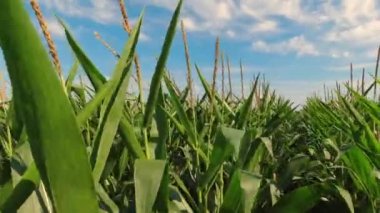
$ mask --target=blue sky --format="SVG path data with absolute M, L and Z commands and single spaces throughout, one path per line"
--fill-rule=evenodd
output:
M 324 84 L 332 87 L 337 82 L 348 80 L 350 61 L 354 64 L 355 74 L 358 78 L 363 67 L 369 74 L 374 72 L 377 49 L 380 42 L 380 4 L 375 0 L 185 0 L 183 12 L 181 17 L 187 29 L 192 63 L 197 63 L 210 80 L 212 73 L 215 37 L 221 36 L 221 51 L 230 57 L 235 91 L 239 94 L 239 59 L 243 62 L 247 86 L 255 73 L 263 73 L 270 82 L 273 88 L 296 103 L 303 103 L 306 97 L 316 92 L 321 93 Z M 62 30 L 54 18 L 54 13 L 64 19 L 88 54 L 105 75 L 110 75 L 116 60 L 94 37 L 93 32 L 97 30 L 116 50 L 121 50 L 127 36 L 121 26 L 121 17 L 118 6 L 117 0 L 39 0 L 50 29 L 58 47 L 59 55 L 65 70 L 68 70 L 73 62 L 73 56 L 66 41 Z M 147 6 L 138 50 L 141 60 L 143 73 L 147 87 L 151 75 L 154 69 L 156 58 L 160 51 L 168 24 L 177 0 L 126 0 L 127 9 L 132 22 L 136 19 L 143 7 Z M 178 31 L 167 66 L 178 83 L 185 81 L 185 71 L 186 67 L 180 33 Z M 7 68 L 0 58 L 0 69 L 3 73 Z M 29 12 L 33 15 L 30 6 L 26 4 Z M 36 25 L 35 17 L 32 17 Z

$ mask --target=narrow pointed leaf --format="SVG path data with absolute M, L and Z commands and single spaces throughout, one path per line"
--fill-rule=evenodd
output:
M 96 67 L 89 58 L 84 52 L 77 42 L 75 40 L 68 28 L 63 22 L 62 20 L 59 20 L 61 24 L 64 28 L 66 37 L 68 42 L 77 58 L 87 75 L 92 85 L 96 90 L 100 88 L 102 84 L 106 83 L 106 79 Z
M 261 181 L 261 178 L 245 171 L 237 169 L 234 173 L 232 177 L 224 197 L 224 200 L 221 208 L 221 212 L 251 212 L 252 207 L 259 189 Z
M 75 78 L 75 74 L 76 75 L 78 71 L 79 65 L 78 61 L 75 61 L 75 62 L 69 72 L 69 74 L 65 83 L 66 89 L 68 93 L 71 91 L 71 87 Z
M 106 96 L 110 94 L 114 88 L 114 81 L 109 81 L 100 88 L 91 101 L 87 103 L 85 107 L 78 113 L 77 117 L 77 121 L 80 127 L 81 126 L 85 124 L 85 123 L 89 118 L 103 102 L 103 101 L 106 97 Z
M 243 138 L 244 132 L 239 130 L 224 127 L 220 127 L 217 133 L 210 159 L 210 164 L 205 174 L 201 178 L 199 188 L 203 188 L 210 184 L 216 174 L 224 162 L 230 157 L 235 156 L 236 161 L 237 160 L 240 148 L 241 139 Z
M 146 129 L 150 125 L 153 115 L 154 110 L 157 103 L 161 81 L 164 75 L 167 58 L 168 58 L 171 46 L 173 40 L 176 32 L 177 23 L 179 18 L 180 13 L 183 0 L 180 0 L 174 13 L 167 32 L 161 53 L 156 66 L 151 82 L 150 90 L 148 98 L 144 115 L 143 125 Z
M 136 160 L 135 163 L 134 181 L 135 183 L 135 191 L 136 213 L 151 213 L 159 190 L 161 181 L 163 176 L 166 164 L 164 160 Z
M 355 212 L 354 207 L 353 201 L 349 191 L 346 190 L 338 186 L 335 186 L 335 188 L 338 193 L 345 202 L 347 206 L 348 210 L 349 208 L 350 213 L 354 213 Z
M 1 1 L 0 6 L 3 10 L 0 14 L 0 43 L 3 51 L 12 85 L 13 93 L 18 109 L 27 130 L 33 156 L 42 179 L 47 187 L 55 212 L 97 212 L 98 208 L 94 184 L 92 180 L 91 171 L 83 141 L 72 110 L 59 79 L 40 40 L 37 32 L 31 22 L 21 0 Z
M 192 146 L 195 146 L 198 142 L 197 136 L 195 132 L 195 129 L 187 115 L 183 106 L 180 102 L 179 98 L 176 94 L 172 85 L 168 78 L 165 78 L 165 82 L 170 95 L 170 99 L 176 110 L 178 116 L 181 123 L 185 128 L 185 132 L 186 132 L 189 138 L 190 142 Z
M 201 71 L 197 65 L 195 65 L 199 79 L 200 79 L 203 87 L 205 91 L 208 98 L 211 99 L 211 91 L 210 86 L 207 82 L 204 76 L 203 76 Z M 219 95 L 220 94 L 214 94 L 215 96 L 216 101 L 221 105 L 230 115 L 235 116 L 235 114 L 229 105 L 223 100 L 222 99 Z M 214 109 L 215 107 L 217 105 L 214 105 Z
M 61 21 L 61 23 L 64 27 L 66 36 L 69 43 L 78 60 L 86 73 L 96 91 L 99 90 L 106 81 L 106 79 L 87 56 L 71 34 L 67 26 Z M 125 116 L 122 116 L 120 123 L 119 130 L 125 144 L 128 149 L 135 157 L 140 158 L 145 158 L 145 155 L 139 142 L 134 132 L 131 124 Z
M 236 115 L 236 119 L 235 120 L 237 128 L 241 129 L 242 128 L 243 128 L 249 117 L 249 112 L 252 106 L 253 99 L 258 83 L 259 75 L 255 80 L 255 82 L 251 92 L 247 100 L 246 99 L 239 111 Z
M 105 103 L 105 110 L 103 115 L 94 140 L 94 147 L 90 159 L 93 166 L 94 166 L 93 171 L 94 181 L 98 182 L 103 171 L 110 150 L 119 125 L 119 122 L 122 116 L 125 96 L 132 70 L 132 62 L 140 31 L 143 16 L 141 15 L 126 45 L 117 65 L 110 81 L 115 83 L 114 90 L 108 97 Z
M 9 197 L 5 197 L 7 198 L 5 203 L 1 206 L 0 207 L 0 212 L 16 212 L 19 208 L 27 199 L 38 186 L 40 183 L 40 177 L 35 164 L 33 162 L 27 169 L 24 174 L 23 174 L 21 179 L 17 184 Z
M 323 194 L 323 190 L 321 185 L 317 184 L 313 184 L 315 185 L 310 185 L 301 187 L 294 190 L 288 193 L 281 198 L 270 211 L 271 212 L 295 212 L 293 213 L 300 212 L 298 213 L 306 212 L 315 206 L 319 201 Z

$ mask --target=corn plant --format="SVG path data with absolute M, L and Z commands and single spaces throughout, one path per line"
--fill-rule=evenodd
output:
M 243 67 L 241 63 L 241 94 L 234 94 L 229 71 L 229 92 L 222 88 L 220 92 L 215 85 L 219 67 L 223 69 L 221 73 L 224 83 L 224 70 L 230 71 L 229 56 L 225 68 L 224 57 L 219 55 L 219 39 L 217 40 L 213 78 L 213 82 L 207 82 L 201 68 L 190 64 L 190 50 L 187 43 L 185 25 L 181 24 L 187 68 L 187 86 L 183 89 L 169 75 L 166 64 L 179 23 L 182 0 L 177 5 L 168 28 L 161 52 L 158 58 L 146 101 L 142 96 L 140 67 L 136 49 L 144 15 L 144 10 L 133 28 L 129 24 L 123 1 L 119 1 L 124 21 L 123 25 L 129 36 L 121 53 L 112 50 L 117 62 L 110 79 L 106 78 L 76 40 L 65 21 L 58 18 L 65 31 L 68 46 L 73 50 L 76 60 L 63 83 L 54 57 L 52 63 L 20 0 L 2 0 L 0 4 L 0 45 L 3 52 L 12 86 L 12 100 L 0 104 L 0 212 L 138 212 L 327 212 L 353 212 L 357 211 L 376 212 L 380 210 L 379 140 L 380 108 L 378 101 L 367 96 L 376 87 L 377 79 L 365 89 L 364 80 L 361 87 L 355 89 L 348 85 L 342 85 L 347 91 L 344 95 L 340 88 L 333 91 L 336 95 L 324 99 L 315 97 L 309 99 L 302 109 L 277 94 L 261 76 L 257 75 L 250 85 L 244 85 Z M 136 68 L 139 88 L 138 96 L 127 93 L 129 82 Z M 205 91 L 196 99 L 192 86 L 194 69 Z M 81 67 L 90 83 L 78 83 L 77 70 Z M 250 87 L 250 92 L 244 95 L 244 87 Z

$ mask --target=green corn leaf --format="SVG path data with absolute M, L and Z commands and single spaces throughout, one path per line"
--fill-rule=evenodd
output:
M 261 140 L 254 140 L 253 144 L 250 147 L 247 156 L 246 161 L 242 168 L 248 171 L 253 172 L 258 172 L 260 169 L 260 163 L 262 159 L 265 154 L 265 149 L 266 151 L 264 144 L 259 141 Z
M 360 94 L 353 90 L 350 90 L 355 97 L 357 99 L 358 99 L 359 104 L 360 104 L 366 108 L 368 113 L 379 126 L 380 123 L 380 108 L 376 103 L 376 102 L 370 100 L 360 95 Z
M 243 201 L 244 212 L 250 212 L 254 203 L 256 199 L 256 195 L 258 195 L 258 193 L 260 186 L 261 180 L 262 178 L 246 171 L 241 171 L 241 175 L 240 186 L 242 188 L 243 192 L 244 200 Z
M 180 95 L 180 100 L 182 104 L 186 104 L 186 101 L 188 97 L 189 91 L 188 87 L 186 87 L 182 92 L 181 90 L 179 97 Z M 176 87 L 176 85 L 173 80 L 173 86 Z
M 86 73 L 92 84 L 95 90 L 100 90 L 105 83 L 106 79 L 91 61 L 86 55 L 83 51 L 70 32 L 67 26 L 64 25 L 62 21 L 60 22 L 64 27 L 66 36 L 69 43 L 78 60 Z M 138 140 L 134 132 L 133 127 L 126 117 L 124 116 L 120 120 L 119 129 L 120 133 L 126 146 L 133 156 L 137 158 L 144 158 L 146 157 Z
M 355 212 L 354 207 L 353 201 L 351 196 L 349 192 L 348 190 L 347 192 L 347 190 L 336 185 L 334 186 L 335 190 L 345 202 L 347 206 L 348 210 L 349 208 L 350 213 L 354 213 Z
M 238 161 L 237 165 L 240 169 L 242 167 L 247 160 L 248 157 L 251 157 L 247 155 L 250 151 L 250 147 L 252 146 L 252 141 L 256 141 L 255 140 L 259 135 L 261 130 L 259 129 L 249 129 L 247 130 L 246 130 L 242 138 L 241 139 L 241 143 L 238 156 Z M 254 149 L 258 147 L 252 147 L 251 149 Z M 250 152 L 252 153 L 253 151 L 254 153 L 254 150 Z
M 136 160 L 135 163 L 134 179 L 135 185 L 135 191 L 136 213 L 151 213 L 160 187 L 161 181 L 163 177 L 166 165 L 165 161 L 161 160 Z
M 99 181 L 101 176 L 109 154 L 114 138 L 116 134 L 117 130 L 122 114 L 124 102 L 123 98 L 128 85 L 129 78 L 131 73 L 131 67 L 132 61 L 129 61 L 125 69 L 125 74 L 121 77 L 116 89 L 114 93 L 109 97 L 106 109 L 103 114 L 102 119 L 95 136 L 93 150 L 90 159 L 93 166 L 93 176 L 95 182 Z
M 11 101 L 9 105 L 9 108 L 7 112 L 6 122 L 10 129 L 12 134 L 12 136 L 15 140 L 19 141 L 24 130 L 25 131 L 23 123 L 21 118 L 19 114 L 16 113 L 16 107 L 14 101 Z
M 172 103 L 177 113 L 180 120 L 179 120 L 182 124 L 184 128 L 184 130 L 189 139 L 189 145 L 195 150 L 196 150 L 200 157 L 206 162 L 208 162 L 208 159 L 204 153 L 201 149 L 198 149 L 197 144 L 202 144 L 199 140 L 199 139 L 195 130 L 195 128 L 185 112 L 185 110 L 181 104 L 179 98 L 176 94 L 172 85 L 172 84 L 169 79 L 165 76 L 164 80 L 165 80 L 166 85 L 170 95 L 170 100 Z M 181 126 L 177 125 L 178 128 L 181 132 Z
M 357 188 L 366 192 L 373 197 L 378 197 L 380 194 L 380 185 L 376 178 L 374 165 L 371 162 L 368 156 L 361 150 L 355 146 L 345 152 L 342 156 L 342 160 L 346 166 L 346 167 L 350 168 L 349 173 L 351 177 Z
M 169 137 L 169 126 L 164 109 L 165 104 L 164 99 L 164 95 L 162 91 L 162 87 L 160 87 L 158 102 L 156 108 L 156 113 L 155 118 L 158 125 L 157 126 L 159 137 L 158 136 L 157 146 L 155 152 L 156 159 L 165 160 L 167 157 L 166 142 Z M 169 175 L 169 167 L 166 165 L 165 169 L 158 193 L 158 195 L 155 206 L 155 209 L 160 212 L 169 212 L 169 182 L 170 184 Z
M 243 200 L 242 194 L 242 190 L 240 186 L 241 174 L 239 170 L 236 170 L 233 174 L 226 192 L 224 196 L 224 197 L 223 203 L 221 207 L 221 212 L 238 212 L 236 213 L 244 212 L 242 206 L 242 198 Z
M 241 170 L 236 170 L 233 175 L 230 182 L 226 192 L 224 196 L 224 200 L 221 208 L 221 212 L 251 212 L 257 194 L 261 183 L 261 178 L 248 172 Z
M 228 143 L 232 144 L 234 148 L 234 151 L 233 156 L 235 160 L 237 160 L 239 156 L 239 151 L 241 147 L 241 143 L 245 134 L 245 132 L 241 130 L 236 129 L 222 126 L 220 129 L 226 141 L 228 141 Z
M 210 86 L 207 82 L 201 71 L 197 65 L 195 65 L 199 79 L 200 79 L 203 87 L 205 91 L 208 98 L 211 99 L 211 91 Z M 216 101 L 221 105 L 222 105 L 223 109 L 227 111 L 230 115 L 235 116 L 235 114 L 234 112 L 228 104 L 223 100 L 222 99 L 219 95 L 220 94 L 214 94 L 215 96 Z M 217 105 L 214 105 L 214 109 L 215 107 Z
M 69 74 L 66 80 L 65 84 L 67 92 L 70 93 L 71 89 L 71 87 L 75 78 L 76 73 L 77 74 L 79 66 L 79 62 L 77 61 L 75 61 L 72 67 L 69 72 Z
M 170 121 L 173 122 L 174 125 L 179 132 L 183 135 L 187 134 L 186 133 L 185 127 L 172 115 L 167 110 L 163 109 Z
M 98 182 L 102 174 L 111 147 L 122 115 L 125 95 L 128 85 L 132 70 L 132 62 L 140 31 L 143 15 L 141 15 L 127 43 L 116 67 L 113 75 L 110 81 L 115 83 L 114 90 L 107 98 L 105 104 L 105 109 L 103 115 L 101 115 L 101 121 L 94 140 L 94 147 L 90 159 L 93 166 L 93 173 L 94 181 Z
M 210 87 L 201 72 L 197 65 L 196 64 L 196 69 L 200 80 L 206 92 L 206 94 L 210 101 L 211 104 L 212 102 L 212 106 L 211 106 L 214 110 L 219 121 L 223 120 L 221 114 L 217 105 L 214 101 L 211 101 L 214 97 L 212 97 L 212 93 Z M 215 92 L 215 97 L 217 97 L 218 96 Z
M 6 197 L 6 203 L 5 201 L 3 205 L 0 205 L 0 212 L 16 212 L 19 208 L 39 185 L 40 183 L 40 177 L 35 164 L 34 165 L 34 161 L 27 169 L 24 174 L 23 174 L 21 179 L 17 184 L 10 195 L 8 196 L 4 196 L 5 199 Z M 3 193 L 2 196 L 4 195 Z
M 65 31 L 65 33 L 67 40 L 78 60 L 89 78 L 89 79 L 92 84 L 92 85 L 96 90 L 100 88 L 106 81 L 106 79 L 96 67 L 84 52 L 77 42 L 76 42 L 74 38 L 67 27 L 62 20 L 59 19 L 59 20 Z
M 252 106 L 253 98 L 258 84 L 259 76 L 257 76 L 255 80 L 255 82 L 251 92 L 248 98 L 243 104 L 236 115 L 235 124 L 236 122 L 236 127 L 240 129 L 243 128 L 249 117 L 249 113 Z
M 129 122 L 125 116 L 121 118 L 119 126 L 120 134 L 123 139 L 125 143 L 125 145 L 131 153 L 135 158 L 144 159 L 146 158 L 145 154 L 135 133 L 134 128 L 130 122 Z
M 109 196 L 103 187 L 99 184 L 97 184 L 96 189 L 98 194 L 101 199 L 107 206 L 108 207 L 107 212 L 117 213 L 121 211 L 119 209 L 118 207 Z
M 291 182 L 294 176 L 296 176 L 300 174 L 309 167 L 310 162 L 310 158 L 307 156 L 303 154 L 299 154 L 291 159 L 289 161 L 284 168 L 284 170 L 281 170 L 281 176 L 278 181 L 279 182 L 278 187 L 283 190 L 286 189 Z
M 160 89 L 158 101 L 156 108 L 156 116 L 155 114 L 156 121 L 158 125 L 157 126 L 159 137 L 157 142 L 156 153 L 155 155 L 157 159 L 162 159 L 162 160 L 166 159 L 167 155 L 166 146 L 166 141 L 168 140 L 169 136 L 169 124 L 166 115 L 165 108 L 164 95 L 162 91 L 162 90 L 161 86 Z
M 83 141 L 72 110 L 58 77 L 39 38 L 38 34 L 30 21 L 21 1 L 14 1 L 1 1 L 0 6 L 3 10 L 0 14 L 0 42 L 5 58 L 12 85 L 14 97 L 18 109 L 17 113 L 20 113 L 28 134 L 32 152 L 35 162 L 43 181 L 47 187 L 55 212 L 97 212 L 98 208 L 94 184 L 92 180 L 91 171 Z M 30 52 L 34 54 L 25 54 Z
M 201 178 L 199 187 L 202 189 L 211 183 L 211 182 L 224 162 L 230 157 L 235 156 L 235 159 L 237 159 L 239 154 L 241 139 L 243 138 L 244 132 L 239 130 L 224 127 L 220 127 L 217 133 L 210 159 L 210 164 L 205 174 Z
M 86 103 L 86 90 L 85 86 L 81 85 L 80 86 L 74 85 L 72 85 L 72 91 L 79 97 L 79 101 L 82 103 Z
M 273 207 L 270 211 L 271 212 L 286 212 L 301 213 L 306 212 L 312 208 L 318 203 L 324 192 L 323 187 L 319 184 L 314 184 L 312 185 L 311 185 L 300 187 L 288 193 L 281 198 L 279 200 Z
M 196 134 L 195 129 L 187 115 L 183 106 L 180 102 L 179 98 L 176 94 L 172 85 L 168 78 L 164 78 L 165 80 L 166 85 L 170 95 L 170 99 L 173 105 L 176 110 L 177 114 L 182 125 L 185 127 L 185 131 L 189 138 L 190 142 L 193 147 L 198 143 L 198 139 Z
M 375 163 L 377 167 L 380 167 L 380 161 L 378 158 L 378 156 L 380 152 L 380 144 L 377 139 L 367 122 L 365 120 L 355 108 L 354 106 L 345 99 L 341 98 L 342 101 L 356 121 L 363 127 L 364 131 L 364 137 L 359 133 L 353 133 L 355 138 L 357 139 L 356 142 L 360 143 L 364 148 L 364 149 L 373 153 L 375 157 L 371 160 Z
M 240 150 L 239 165 L 243 167 L 245 169 L 249 171 L 256 171 L 258 168 L 260 162 L 265 154 L 268 153 L 273 159 L 274 155 L 273 153 L 272 142 L 267 138 L 263 137 L 255 138 L 256 136 L 249 136 L 246 139 L 247 135 L 242 142 L 247 143 L 243 141 L 251 138 L 252 143 L 247 147 L 247 145 L 244 145 L 242 150 Z M 244 162 L 244 164 L 240 163 Z M 256 134 L 258 133 L 253 133 Z M 252 140 L 253 137 L 254 139 Z
M 176 31 L 177 24 L 179 17 L 181 9 L 182 4 L 183 0 L 180 0 L 174 13 L 167 32 L 162 50 L 155 69 L 151 82 L 150 90 L 145 110 L 143 123 L 143 127 L 146 128 L 150 125 L 153 115 L 154 110 L 156 106 L 159 93 L 159 89 L 161 85 L 161 81 L 163 76 L 164 76 L 166 63 L 170 51 L 171 45 L 175 35 Z
M 171 194 L 175 196 L 175 199 L 171 200 L 169 204 L 169 212 L 187 212 L 189 213 L 198 212 L 200 211 L 196 208 L 194 208 L 192 209 L 189 204 L 184 198 L 183 196 L 180 192 L 178 188 L 174 186 L 170 186 Z
M 110 94 L 114 88 L 114 81 L 109 81 L 101 87 L 97 93 L 95 95 L 85 106 L 77 115 L 77 121 L 79 126 L 82 127 L 89 118 L 103 102 L 103 101 L 106 97 L 106 96 Z
M 15 148 L 13 156 L 11 160 L 12 173 L 12 181 L 15 185 L 9 196 L 5 197 L 6 201 L 2 207 L 0 204 L 0 210 L 3 209 L 7 212 L 13 212 L 18 211 L 23 212 L 28 211 L 33 212 L 37 212 L 42 210 L 46 210 L 46 208 L 44 209 L 41 207 L 46 207 L 43 201 L 38 199 L 34 190 L 41 191 L 36 188 L 40 185 L 40 176 L 38 172 L 37 168 L 34 162 L 30 151 L 30 147 L 28 143 L 22 143 L 16 148 Z
M 170 191 L 169 187 L 170 181 L 169 172 L 169 168 L 167 164 L 165 167 L 165 168 L 160 185 L 160 186 L 155 203 L 154 208 L 156 211 L 161 212 L 168 212 L 169 210 L 169 201 Z
M 262 137 L 260 138 L 266 149 L 272 158 L 274 158 L 273 147 L 272 142 L 269 138 L 265 137 Z
M 9 160 L 4 159 L 0 156 L 0 201 L 0 212 L 3 211 L 2 208 L 3 203 L 5 202 L 12 192 L 13 188 L 13 186 L 11 174 L 11 168 Z
M 195 201 L 194 199 L 187 188 L 184 183 L 181 179 L 176 173 L 172 172 L 170 172 L 170 176 L 172 176 L 176 184 L 181 191 L 182 193 L 183 191 L 184 195 L 193 209 L 196 211 L 194 212 L 199 212 L 198 206 Z

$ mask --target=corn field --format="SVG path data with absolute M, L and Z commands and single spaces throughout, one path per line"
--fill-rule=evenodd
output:
M 216 43 L 213 81 L 208 83 L 200 67 L 192 65 L 184 25 L 180 23 L 181 0 L 173 14 L 153 75 L 147 97 L 143 93 L 140 63 L 136 50 L 144 15 L 144 10 L 132 28 L 129 24 L 123 1 L 120 2 L 124 18 L 124 28 L 129 35 L 122 52 L 117 54 L 97 33 L 97 37 L 116 56 L 117 63 L 109 80 L 103 75 L 76 40 L 63 20 L 59 20 L 65 31 L 68 46 L 73 50 L 77 60 L 65 77 L 56 54 L 49 55 L 21 0 L 1 0 L 0 5 L 0 46 L 3 52 L 12 88 L 12 97 L 0 104 L 0 212 L 135 212 L 139 213 L 162 212 L 380 212 L 380 105 L 376 94 L 377 72 L 372 81 L 355 89 L 351 82 L 326 91 L 325 98 L 310 97 L 302 108 L 279 96 L 261 76 L 257 75 L 251 85 L 243 85 L 241 94 L 232 92 L 231 80 L 226 79 L 230 61 L 219 53 L 219 39 Z M 180 26 L 183 38 L 187 69 L 187 86 L 183 89 L 172 80 L 166 67 L 166 62 L 170 55 L 171 44 Z M 198 78 L 203 86 L 203 94 L 196 96 L 193 86 L 194 78 Z M 138 96 L 126 93 L 132 80 L 138 81 Z M 77 73 L 81 67 L 89 80 L 89 84 L 79 83 Z M 222 75 L 223 89 L 216 88 L 216 79 Z M 41 26 L 45 26 L 41 14 L 37 13 Z M 250 87 L 250 93 L 245 95 L 243 87 Z M 49 45 L 50 53 L 54 53 L 53 45 Z

